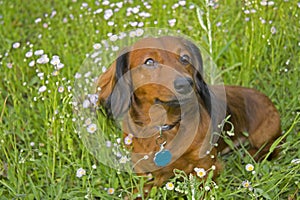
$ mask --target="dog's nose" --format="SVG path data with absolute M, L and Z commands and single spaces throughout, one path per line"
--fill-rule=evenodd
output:
M 191 78 L 183 77 L 177 77 L 174 82 L 174 87 L 177 92 L 181 94 L 187 94 L 191 92 L 192 91 L 193 81 Z

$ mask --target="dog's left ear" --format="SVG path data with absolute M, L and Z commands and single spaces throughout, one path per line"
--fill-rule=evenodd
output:
M 125 52 L 118 57 L 109 68 L 106 72 L 99 77 L 97 84 L 100 88 L 99 97 L 99 104 L 103 106 L 110 117 L 118 118 L 125 112 L 126 112 L 130 104 L 131 90 L 131 85 L 129 67 L 128 57 L 129 53 Z

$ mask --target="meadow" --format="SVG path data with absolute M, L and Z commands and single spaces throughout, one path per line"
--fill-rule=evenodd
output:
M 255 162 L 246 152 L 245 148 L 235 149 L 230 154 L 220 157 L 224 164 L 224 169 L 216 181 L 210 179 L 204 180 L 175 171 L 175 176 L 164 186 L 152 189 L 149 199 L 273 199 L 300 199 L 300 80 L 300 34 L 300 3 L 294 0 L 271 1 L 263 0 L 242 1 L 226 0 L 187 1 L 175 0 L 167 1 L 101 0 L 81 1 L 77 0 L 63 1 L 36 0 L 32 1 L 14 0 L 0 0 L 0 199 L 122 199 L 131 194 L 133 187 L 141 187 L 145 179 L 134 174 L 118 170 L 103 164 L 100 157 L 91 153 L 84 142 L 78 126 L 82 120 L 73 109 L 74 94 L 78 88 L 74 85 L 87 58 L 91 53 L 105 44 L 101 42 L 117 34 L 137 29 L 158 28 L 171 30 L 188 36 L 204 48 L 210 55 L 226 85 L 240 85 L 254 88 L 268 95 L 281 114 L 282 136 L 277 142 L 284 141 L 280 155 L 272 161 Z M 106 148 L 118 147 L 122 136 L 116 131 L 107 135 L 113 134 L 111 141 L 106 141 Z M 91 74 L 94 78 L 101 73 L 100 69 L 98 74 Z

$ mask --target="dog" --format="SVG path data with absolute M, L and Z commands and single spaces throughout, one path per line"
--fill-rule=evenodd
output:
M 174 169 L 182 170 L 187 174 L 196 174 L 195 169 L 200 168 L 207 170 L 214 169 L 214 178 L 218 174 L 222 167 L 216 155 L 227 153 L 230 149 L 220 133 L 230 131 L 234 126 L 234 134 L 231 138 L 236 147 L 248 139 L 250 147 L 248 151 L 257 162 L 268 154 L 270 160 L 278 154 L 278 147 L 272 153 L 268 153 L 272 144 L 281 134 L 280 116 L 276 108 L 268 97 L 254 89 L 237 86 L 208 85 L 204 79 L 203 62 L 200 50 L 195 44 L 184 38 L 171 36 L 165 36 L 156 38 L 152 37 L 141 39 L 131 46 L 125 49 L 104 74 L 100 75 L 96 85 L 100 88 L 99 97 L 99 105 L 104 107 L 106 111 L 112 119 L 121 119 L 125 139 L 129 137 L 133 140 L 131 145 L 133 169 L 139 174 L 147 175 L 150 171 L 155 179 L 148 184 L 147 191 L 153 186 L 162 186 L 170 177 L 174 176 Z M 223 120 L 228 116 L 228 123 Z

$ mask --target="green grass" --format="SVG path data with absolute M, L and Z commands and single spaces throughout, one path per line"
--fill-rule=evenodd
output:
M 275 160 L 256 163 L 248 156 L 241 156 L 245 150 L 240 149 L 221 158 L 225 163 L 224 168 L 216 183 L 210 180 L 204 183 L 194 177 L 177 172 L 175 178 L 171 180 L 177 189 L 172 191 L 161 188 L 154 188 L 151 193 L 151 199 L 170 199 L 182 196 L 182 191 L 188 191 L 187 195 L 189 199 L 195 198 L 236 199 L 299 199 L 300 179 L 300 165 L 291 163 L 293 159 L 300 158 L 300 128 L 299 124 L 300 98 L 300 74 L 299 5 L 296 1 L 275 1 L 275 5 L 262 6 L 259 1 L 237 1 L 229 0 L 219 1 L 215 8 L 199 3 L 191 10 L 189 0 L 184 7 L 172 8 L 177 1 L 166 2 L 155 0 L 148 3 L 152 6 L 149 10 L 141 2 L 125 3 L 109 20 L 105 20 L 103 14 L 111 5 L 96 4 L 97 1 L 89 1 L 87 7 L 82 8 L 82 2 L 64 1 L 41 1 L 1 0 L 0 5 L 0 184 L 0 199 L 81 199 L 85 198 L 120 199 L 130 193 L 132 187 L 140 187 L 144 180 L 131 173 L 123 173 L 103 165 L 84 145 L 77 127 L 78 121 L 73 122 L 77 116 L 72 109 L 72 91 L 68 91 L 68 86 L 74 87 L 75 75 L 80 69 L 88 53 L 93 52 L 93 45 L 107 38 L 108 33 L 116 34 L 136 28 L 131 26 L 128 22 L 144 22 L 143 27 L 167 28 L 175 31 L 179 30 L 196 41 L 208 51 L 221 72 L 225 84 L 241 85 L 255 88 L 267 94 L 275 104 L 281 114 L 282 126 L 286 140 L 282 147 L 281 155 Z M 57 76 L 53 76 L 54 67 L 50 64 L 36 64 L 32 67 L 27 66 L 31 60 L 36 60 L 40 56 L 25 57 L 26 52 L 32 50 L 43 49 L 50 59 L 57 54 L 64 65 Z M 205 13 L 202 17 L 204 26 L 211 25 L 211 32 L 207 31 L 200 25 L 196 7 L 200 8 Z M 140 5 L 139 13 L 125 17 L 127 8 Z M 255 168 L 255 174 L 246 171 L 244 166 L 250 162 Z M 76 177 L 76 173 L 79 168 L 86 170 L 86 174 L 80 178 Z M 252 191 L 242 186 L 244 180 L 251 181 Z M 137 15 L 143 11 L 152 15 L 146 19 Z M 37 90 L 43 85 L 47 85 L 47 90 L 41 94 Z M 211 187 L 209 191 L 197 189 L 199 185 Z M 94 15 L 93 11 L 103 7 L 103 13 Z M 175 26 L 170 27 L 168 20 L 176 19 Z M 108 194 L 107 188 L 114 188 L 114 194 Z M 12 48 L 16 42 L 20 42 L 20 48 Z M 58 92 L 58 86 L 64 86 L 64 92 Z M 39 72 L 44 73 L 43 80 L 37 76 Z M 109 26 L 107 21 L 113 21 L 115 26 Z M 36 18 L 41 18 L 41 22 L 35 23 Z M 121 135 L 110 138 L 115 139 Z

